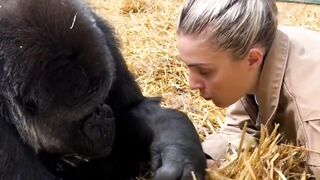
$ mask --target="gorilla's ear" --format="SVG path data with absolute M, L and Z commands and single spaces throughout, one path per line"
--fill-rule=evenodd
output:
M 14 27 L 11 35 L 15 42 L 12 42 L 11 47 L 18 47 L 16 51 L 22 52 L 19 58 L 12 58 L 15 62 L 11 62 L 13 67 L 18 64 L 29 69 L 28 76 L 39 76 L 41 80 L 41 84 L 48 90 L 48 95 L 55 92 L 56 99 L 58 96 L 63 99 L 72 95 L 76 97 L 84 93 L 92 93 L 98 85 L 103 85 L 102 90 L 106 93 L 111 87 L 115 69 L 114 64 L 114 60 L 107 45 L 106 39 L 100 28 L 98 27 L 91 11 L 80 0 L 17 0 L 21 2 L 14 5 L 10 3 L 4 4 L 1 9 L 7 12 L 4 18 L 0 12 L 0 18 L 8 22 L 6 28 Z M 13 43 L 19 43 L 18 45 Z

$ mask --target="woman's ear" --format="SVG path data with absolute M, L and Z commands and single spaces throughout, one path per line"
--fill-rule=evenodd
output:
M 249 68 L 252 69 L 260 68 L 260 67 L 263 62 L 263 60 L 265 52 L 264 48 L 260 47 L 255 47 L 251 48 L 249 52 L 247 58 L 248 58 L 247 62 L 248 61 Z

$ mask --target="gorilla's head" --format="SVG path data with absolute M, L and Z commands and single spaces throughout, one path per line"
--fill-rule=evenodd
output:
M 2 84 L 3 94 L 10 108 L 10 114 L 14 120 L 14 124 L 23 139 L 36 150 L 54 153 L 72 153 L 87 157 L 94 157 L 108 154 L 111 149 L 114 137 L 114 120 L 112 111 L 108 105 L 104 103 L 113 82 L 114 66 L 114 60 L 109 50 L 104 36 L 94 20 L 91 13 L 80 2 L 74 3 L 75 0 L 63 0 L 58 4 L 52 0 L 38 0 L 33 3 L 20 3 L 21 12 L 15 13 L 8 17 L 0 17 L 9 24 L 4 30 L 8 36 L 4 37 L 6 44 L 3 53 L 5 58 Z

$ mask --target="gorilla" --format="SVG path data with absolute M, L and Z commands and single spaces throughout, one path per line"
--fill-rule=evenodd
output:
M 91 179 L 96 180 L 109 179 L 113 180 L 130 179 L 145 171 L 152 172 L 152 178 L 157 180 L 198 179 L 204 179 L 205 159 L 198 136 L 193 125 L 186 115 L 174 109 L 162 108 L 159 104 L 159 98 L 143 96 L 137 84 L 127 68 L 112 26 L 96 14 L 83 2 L 79 0 L 0 0 L 0 180 L 51 180 L 56 179 L 71 180 Z

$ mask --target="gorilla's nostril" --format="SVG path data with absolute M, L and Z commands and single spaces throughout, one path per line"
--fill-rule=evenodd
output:
M 98 118 L 99 117 L 101 116 L 102 110 L 98 108 L 96 108 L 95 110 L 95 114 Z

